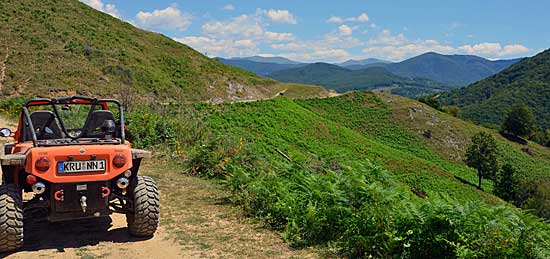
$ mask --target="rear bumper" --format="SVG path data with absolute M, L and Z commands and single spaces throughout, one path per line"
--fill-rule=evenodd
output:
M 98 181 L 96 182 L 66 183 L 57 183 L 51 184 L 50 193 L 50 207 L 48 219 L 53 222 L 96 217 L 109 216 L 111 213 L 109 207 L 109 199 L 111 187 L 109 181 Z M 85 203 L 81 202 L 85 196 Z

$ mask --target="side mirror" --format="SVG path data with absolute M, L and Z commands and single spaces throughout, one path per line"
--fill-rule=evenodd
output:
M 0 137 L 10 137 L 12 133 L 12 131 L 10 129 L 6 128 L 1 128 L 0 131 Z

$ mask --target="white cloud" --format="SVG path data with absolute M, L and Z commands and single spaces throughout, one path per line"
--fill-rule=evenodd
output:
M 175 39 L 181 42 L 189 45 L 194 48 L 211 56 L 221 56 L 225 57 L 232 56 L 243 56 L 256 55 L 260 52 L 259 45 L 266 44 L 281 44 L 294 41 L 295 37 L 292 33 L 284 32 L 275 32 L 268 30 L 270 25 L 268 21 L 273 21 L 268 15 L 268 11 L 258 9 L 255 14 L 244 14 L 225 21 L 210 21 L 202 25 L 201 29 L 203 36 L 192 36 Z
M 205 23 L 202 27 L 203 33 L 213 38 L 224 39 L 230 39 L 241 38 L 252 39 L 258 41 L 268 41 L 272 42 L 283 41 L 290 41 L 295 39 L 292 33 L 285 33 L 271 32 L 266 30 L 259 17 L 251 15 L 241 15 L 227 22 L 215 21 Z
M 401 33 L 397 35 L 393 35 L 390 31 L 384 30 L 383 32 L 368 41 L 368 46 L 361 51 L 365 56 L 386 59 L 397 61 L 428 52 L 435 52 L 443 54 L 462 54 L 477 55 L 493 59 L 498 58 L 515 56 L 526 53 L 530 51 L 527 47 L 517 44 L 502 46 L 498 43 L 481 43 L 470 45 L 464 45 L 456 47 L 448 44 L 443 44 L 436 40 L 410 40 Z
M 79 0 L 82 2 L 86 4 L 95 9 L 111 15 L 112 16 L 118 18 L 120 17 L 120 14 L 118 10 L 114 4 L 105 4 L 100 0 Z
M 176 7 L 168 7 L 161 10 L 155 10 L 151 12 L 147 12 L 141 11 L 135 15 L 135 22 L 137 26 L 147 29 L 154 30 L 173 30 L 184 31 L 191 25 L 193 17 L 189 14 L 184 12 L 183 13 Z
M 302 61 L 313 62 L 322 61 L 339 62 L 351 58 L 352 56 L 347 49 L 356 47 L 364 44 L 358 39 L 352 37 L 353 28 L 346 25 L 342 25 L 336 30 L 328 33 L 319 39 L 303 41 L 304 40 L 297 40 L 285 43 L 273 44 L 270 47 L 276 50 L 281 51 L 279 55 Z
M 464 45 L 459 47 L 458 50 L 466 54 L 475 55 L 479 55 L 486 56 L 492 58 L 509 57 L 527 53 L 532 50 L 522 45 L 518 44 L 514 44 L 502 46 L 500 43 L 491 43 L 485 42 L 487 43 L 482 43 L 471 45 Z
M 277 23 L 296 24 L 297 24 L 297 22 L 296 18 L 290 11 L 286 10 L 279 10 L 271 9 L 267 10 L 259 9 L 257 11 L 258 14 L 264 14 L 267 18 L 273 22 Z
M 178 38 L 174 39 L 190 46 L 210 56 L 248 56 L 255 55 L 259 50 L 256 45 L 254 41 L 250 40 L 233 40 L 215 39 L 203 36 L 188 36 L 190 37 Z
M 345 36 L 351 36 L 353 32 L 353 29 L 347 25 L 342 25 L 338 27 L 338 28 L 340 35 Z
M 468 54 L 475 55 L 487 55 L 496 53 L 502 48 L 500 44 L 498 43 L 479 43 L 481 44 L 469 45 L 464 45 L 459 47 L 458 49 L 463 52 Z
M 230 11 L 234 11 L 236 9 L 234 5 L 230 4 L 229 4 L 225 6 L 224 5 L 223 10 Z
M 400 45 L 404 44 L 407 40 L 404 35 L 405 34 L 401 33 L 397 35 L 392 35 L 390 31 L 385 29 L 382 33 L 373 38 L 368 41 L 368 44 L 373 45 L 391 45 L 393 46 Z
M 367 13 L 363 13 L 361 14 L 357 17 L 351 17 L 346 19 L 346 21 L 353 22 L 365 22 L 369 21 L 369 17 Z
M 295 39 L 294 35 L 291 33 L 283 33 L 271 32 L 267 31 L 264 35 L 268 41 L 291 41 Z
M 513 56 L 527 53 L 527 52 L 531 51 L 530 49 L 522 45 L 518 44 L 514 44 L 512 45 L 508 45 L 504 46 L 503 50 L 501 51 L 501 55 L 504 56 Z
M 264 30 L 262 26 L 257 19 L 249 15 L 242 15 L 235 18 L 228 22 L 214 21 L 208 22 L 202 25 L 202 32 L 212 37 L 219 38 L 227 38 L 236 36 L 245 37 L 259 37 L 263 35 Z
M 336 23 L 338 24 L 343 23 L 343 19 L 340 17 L 336 16 L 332 16 L 325 22 L 330 23 Z
M 328 23 L 335 23 L 340 24 L 344 22 L 365 22 L 369 21 L 369 17 L 367 13 L 363 13 L 356 17 L 352 17 L 344 18 L 338 16 L 334 16 L 328 17 L 330 18 L 325 21 Z

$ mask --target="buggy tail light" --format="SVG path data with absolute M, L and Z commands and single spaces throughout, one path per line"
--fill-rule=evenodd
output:
M 113 165 L 117 168 L 122 168 L 126 163 L 126 157 L 123 155 L 116 155 L 113 159 Z
M 37 178 L 33 175 L 28 175 L 26 178 L 26 180 L 27 184 L 32 185 L 36 183 L 37 183 Z
M 40 171 L 46 171 L 50 168 L 51 164 L 50 160 L 49 159 L 45 157 L 42 157 L 37 160 L 36 160 L 35 164 L 35 168 Z

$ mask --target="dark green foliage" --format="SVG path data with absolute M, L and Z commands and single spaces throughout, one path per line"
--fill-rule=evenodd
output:
M 535 116 L 528 106 L 522 103 L 518 103 L 513 106 L 504 121 L 502 127 L 503 130 L 517 136 L 524 137 L 530 135 L 534 128 L 534 124 L 536 120 Z
M 26 101 L 26 98 L 18 97 L 14 97 L 16 98 L 4 98 L 0 100 L 0 113 L 4 113 L 13 118 L 18 118 L 19 115 L 23 106 Z
M 541 145 L 548 147 L 550 146 L 550 129 L 547 129 L 543 131 L 539 130 L 537 130 L 528 138 L 531 140 Z
M 468 148 L 466 154 L 466 162 L 469 167 L 475 168 L 478 172 L 478 188 L 481 188 L 481 184 L 482 178 L 490 179 L 495 180 L 498 169 L 497 153 L 498 153 L 496 141 L 492 135 L 488 133 L 484 132 L 480 132 L 472 137 L 472 144 Z
M 426 79 L 420 78 L 407 78 L 396 76 L 382 67 L 374 67 L 358 70 L 351 70 L 330 64 L 322 63 L 315 63 L 304 66 L 284 70 L 276 71 L 270 74 L 269 77 L 284 82 L 290 82 L 310 84 L 321 85 L 339 92 L 344 92 L 352 90 L 369 90 L 387 87 L 399 87 L 398 89 L 414 87 L 415 91 L 410 90 L 410 96 L 416 96 L 420 94 L 427 94 L 450 89 L 446 86 L 440 83 Z M 406 91 L 399 93 L 406 94 Z
M 550 101 L 550 67 L 550 50 L 546 50 L 533 57 L 526 58 L 497 74 L 486 79 L 482 80 L 462 89 L 456 90 L 449 94 L 444 94 L 440 97 L 440 101 L 446 105 L 455 105 L 461 107 L 463 117 L 474 121 L 478 123 L 487 123 L 501 125 L 509 109 L 511 104 L 522 102 L 529 106 L 537 118 L 536 123 L 538 127 L 543 129 L 550 128 L 550 109 L 547 108 Z
M 445 106 L 444 109 L 447 113 L 454 117 L 459 118 L 461 118 L 461 112 L 459 107 L 455 106 Z
M 550 218 L 550 200 L 549 196 L 550 190 L 550 179 L 546 178 L 540 179 L 533 179 L 528 181 L 524 181 L 521 183 L 514 203 L 523 208 L 527 208 L 535 213 L 541 217 L 546 218 Z
M 519 187 L 519 183 L 517 179 L 517 171 L 511 164 L 507 163 L 501 168 L 497 177 L 493 191 L 496 195 L 503 199 L 507 201 L 516 201 L 517 192 Z
M 440 102 L 435 98 L 431 96 L 426 97 L 425 95 L 425 97 L 421 97 L 417 100 L 419 101 L 426 104 L 431 107 L 433 108 L 441 111 L 443 107 L 442 106 Z

